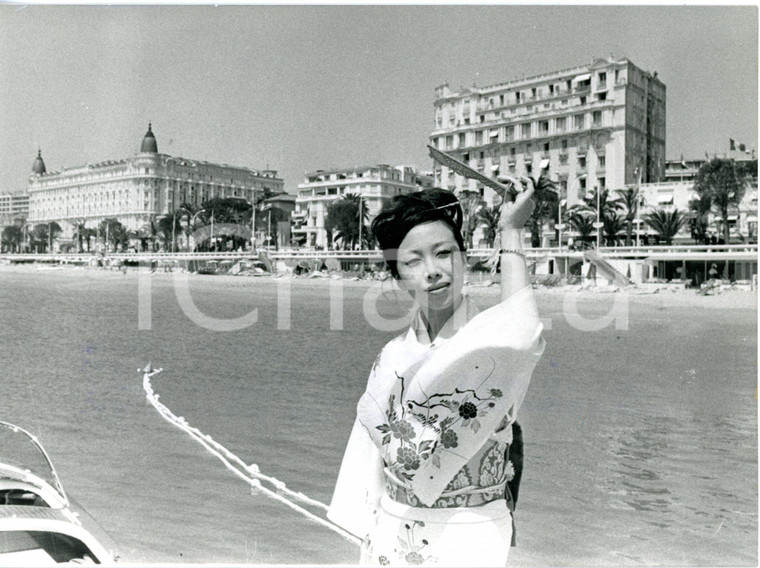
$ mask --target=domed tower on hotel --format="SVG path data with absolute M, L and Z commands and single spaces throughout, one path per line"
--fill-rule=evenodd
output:
M 151 153 L 158 154 L 157 142 L 155 137 L 152 131 L 152 125 L 153 124 L 149 123 L 147 132 L 142 140 L 140 152 L 143 153 Z
M 213 198 L 235 197 L 251 201 L 256 193 L 259 198 L 266 188 L 275 195 L 284 192 L 284 183 L 275 170 L 256 170 L 171 156 L 159 153 L 156 138 L 150 122 L 137 153 L 131 157 L 86 164 L 47 172 L 40 151 L 33 165 L 29 181 L 29 223 L 34 224 L 57 221 L 64 230 L 63 239 L 70 238 L 74 224 L 85 222 L 88 228 L 96 227 L 103 219 L 116 218 L 129 230 L 139 230 L 150 221 L 173 212 L 183 203 L 199 206 Z
M 43 160 L 41 154 L 41 149 L 38 149 L 38 154 L 33 164 L 32 169 L 33 174 L 41 175 L 46 173 L 46 168 Z

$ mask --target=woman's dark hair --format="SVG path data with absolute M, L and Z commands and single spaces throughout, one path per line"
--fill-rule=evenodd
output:
M 386 263 L 393 277 L 398 279 L 397 260 L 397 249 L 409 231 L 418 225 L 429 222 L 442 221 L 450 228 L 461 251 L 466 250 L 461 233 L 463 217 L 462 210 L 456 197 L 451 191 L 435 188 L 408 194 L 398 195 L 386 204 L 371 225 L 371 230 L 383 252 Z

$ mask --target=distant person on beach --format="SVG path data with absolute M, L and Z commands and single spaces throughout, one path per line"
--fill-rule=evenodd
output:
M 708 272 L 709 277 L 712 281 L 713 280 L 717 279 L 719 275 L 719 272 L 716 264 L 714 262 Z
M 508 483 L 520 466 L 509 459 L 509 447 L 513 442 L 513 426 L 534 369 L 545 347 L 522 247 L 521 230 L 533 211 L 533 181 L 525 179 L 528 189 L 505 201 L 500 214 L 501 303 L 480 313 L 463 292 L 466 263 L 461 207 L 452 192 L 436 189 L 396 196 L 374 221 L 371 229 L 382 250 L 389 270 L 401 289 L 408 291 L 418 306 L 409 329 L 388 343 L 373 364 L 366 390 L 357 407 L 357 416 L 347 447 L 327 518 L 363 540 L 361 558 L 362 565 L 397 565 L 438 564 L 450 566 L 505 566 L 513 532 Z

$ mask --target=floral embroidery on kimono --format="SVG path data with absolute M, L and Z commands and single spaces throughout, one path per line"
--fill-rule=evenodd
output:
M 523 289 L 506 301 L 470 318 L 446 340 L 429 345 L 419 344 L 412 330 L 389 341 L 373 364 L 366 391 L 357 405 L 357 420 L 351 434 L 328 517 L 364 540 L 362 562 L 379 565 L 403 564 L 504 565 L 511 538 L 511 516 L 504 500 L 504 487 L 515 473 L 505 454 L 511 438 L 511 425 L 523 400 L 533 370 L 544 349 L 540 323 L 530 288 Z

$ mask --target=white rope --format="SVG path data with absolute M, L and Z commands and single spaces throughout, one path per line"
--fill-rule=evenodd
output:
M 146 393 L 146 398 L 164 419 L 183 430 L 221 461 L 231 471 L 240 478 L 250 484 L 254 490 L 259 491 L 298 512 L 310 519 L 336 532 L 350 542 L 360 544 L 361 540 L 334 524 L 312 513 L 292 501 L 288 497 L 327 511 L 327 505 L 286 487 L 285 483 L 275 478 L 262 474 L 256 464 L 247 465 L 236 455 L 204 433 L 188 424 L 184 417 L 179 417 L 172 413 L 169 408 L 159 401 L 159 395 L 154 392 L 151 383 L 151 377 L 161 372 L 162 368 L 151 370 L 149 365 L 143 372 L 143 387 Z M 272 485 L 274 490 L 262 485 L 262 481 Z

